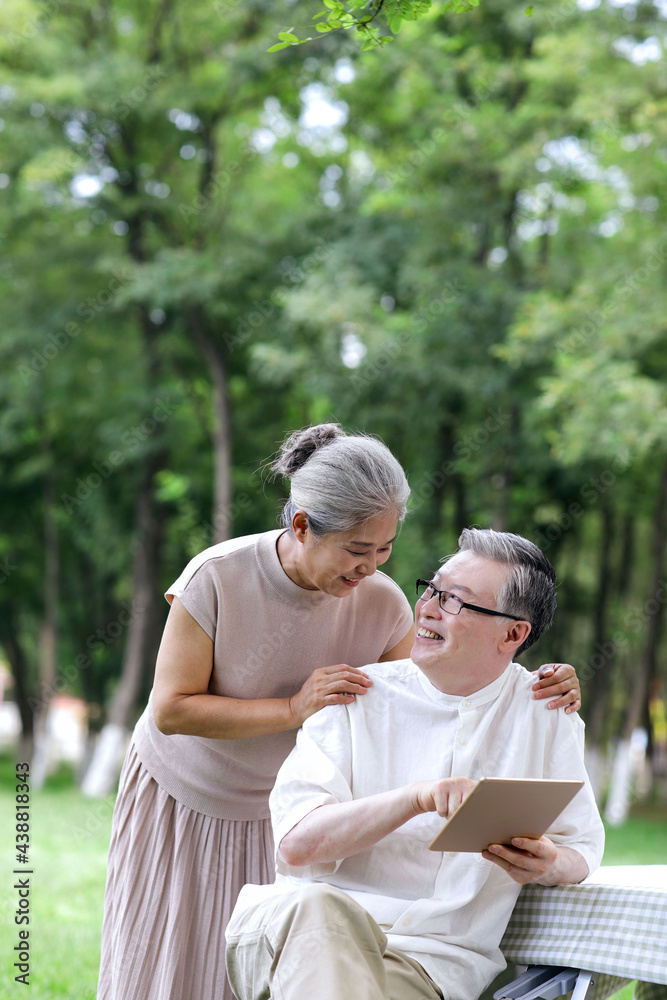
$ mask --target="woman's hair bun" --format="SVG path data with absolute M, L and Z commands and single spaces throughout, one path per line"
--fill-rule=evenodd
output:
M 346 433 L 339 423 L 325 423 L 301 429 L 290 434 L 282 444 L 279 455 L 270 466 L 271 471 L 275 476 L 279 475 L 290 479 L 295 472 L 302 468 L 314 453 L 340 437 L 345 437 Z
M 410 491 L 404 471 L 383 441 L 365 433 L 347 434 L 339 423 L 327 423 L 308 427 L 290 434 L 285 440 L 279 453 L 269 467 L 274 476 L 289 478 L 290 494 L 283 508 L 280 523 L 293 533 L 293 517 L 299 510 L 307 515 L 309 529 L 314 537 L 323 537 L 331 533 L 345 533 L 377 516 L 390 517 L 400 521 L 404 519 Z

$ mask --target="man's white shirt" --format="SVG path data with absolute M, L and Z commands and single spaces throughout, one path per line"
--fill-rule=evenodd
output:
M 584 725 L 577 715 L 546 709 L 546 702 L 532 699 L 533 677 L 514 662 L 493 683 L 466 697 L 447 695 L 435 688 L 412 661 L 408 659 L 365 667 L 374 684 L 350 706 L 331 706 L 308 718 L 298 736 L 296 746 L 281 768 L 270 801 L 276 851 L 277 876 L 275 886 L 245 886 L 228 930 L 233 935 L 235 921 L 251 906 L 306 881 L 324 881 L 345 891 L 372 915 L 395 946 L 419 962 L 450 999 L 475 1000 L 505 963 L 498 946 L 521 887 L 501 869 L 478 854 L 430 852 L 428 846 L 444 823 L 436 813 L 418 815 L 365 851 L 335 862 L 296 868 L 288 865 L 277 850 L 281 840 L 301 819 L 318 806 L 362 798 L 422 780 L 464 776 L 475 780 L 487 776 L 582 779 L 586 783 L 547 834 L 554 842 L 577 849 L 592 872 L 601 862 L 605 836 L 583 761 Z

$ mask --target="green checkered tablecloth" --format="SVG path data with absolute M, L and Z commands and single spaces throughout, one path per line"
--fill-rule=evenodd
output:
M 603 867 L 579 885 L 558 887 L 524 886 L 501 944 L 506 959 L 519 964 L 567 966 L 640 982 L 637 992 L 638 1000 L 667 1000 L 667 865 Z

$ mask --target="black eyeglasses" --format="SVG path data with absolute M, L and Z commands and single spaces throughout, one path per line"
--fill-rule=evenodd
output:
M 449 592 L 438 590 L 431 582 L 420 579 L 416 581 L 416 592 L 419 600 L 428 601 L 437 593 L 440 608 L 447 613 L 458 615 L 463 608 L 487 615 L 501 617 L 507 617 L 516 621 L 522 621 L 526 619 L 509 614 L 477 606 L 463 601 L 457 596 Z

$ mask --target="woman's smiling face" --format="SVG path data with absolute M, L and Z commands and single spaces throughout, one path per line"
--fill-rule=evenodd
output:
M 318 590 L 336 597 L 345 597 L 354 590 L 365 577 L 373 575 L 378 567 L 389 558 L 397 530 L 397 516 L 378 515 L 347 532 L 331 533 L 317 539 L 309 530 L 306 515 L 298 511 L 293 520 L 295 546 L 291 547 L 293 559 L 281 560 L 283 567 L 292 580 L 304 589 Z

